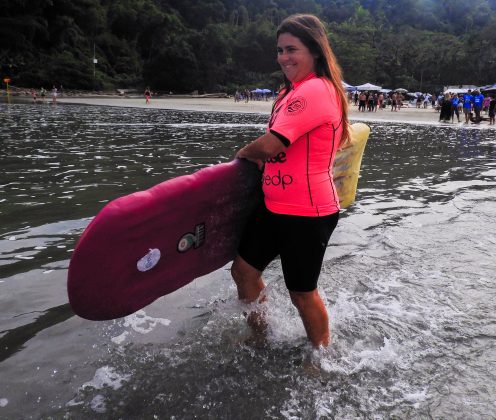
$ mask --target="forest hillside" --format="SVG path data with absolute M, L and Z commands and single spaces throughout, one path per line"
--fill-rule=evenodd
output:
M 256 86 L 275 89 L 282 80 L 275 59 L 275 30 L 283 18 L 297 12 L 314 13 L 326 22 L 331 44 L 343 69 L 345 81 L 353 85 L 370 82 L 391 88 L 402 87 L 411 90 L 434 90 L 444 85 L 469 84 L 482 85 L 496 82 L 496 0 L 177 0 L 11 0 L 3 2 L 0 20 L 0 61 L 2 77 L 10 76 L 14 85 L 36 87 L 58 85 L 74 89 L 141 88 L 148 85 L 155 91 L 191 92 L 195 90 L 207 92 L 230 91 L 239 88 Z

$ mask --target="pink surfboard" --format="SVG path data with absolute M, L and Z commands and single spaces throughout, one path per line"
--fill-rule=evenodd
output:
M 104 207 L 85 230 L 76 247 L 70 262 L 68 276 L 68 289 L 69 301 L 76 314 L 89 320 L 102 320 L 113 319 L 131 314 L 162 296 L 170 293 L 187 284 L 196 278 L 220 268 L 234 258 L 241 231 L 247 217 L 262 198 L 260 178 L 261 174 L 254 163 L 239 159 L 231 162 L 208 167 L 190 175 L 183 176 L 163 182 L 145 191 L 138 192 L 113 200 Z
M 89 320 L 105 320 L 119 318 L 133 313 L 158 299 L 186 285 L 196 278 L 222 267 L 234 258 L 242 229 L 248 216 L 262 199 L 261 182 L 261 173 L 253 163 L 239 159 L 205 168 L 195 173 L 165 181 L 145 191 L 138 192 L 113 200 L 105 206 L 87 227 L 77 244 L 70 262 L 68 274 L 68 291 L 69 301 L 76 314 Z M 354 201 L 361 159 L 370 130 L 365 124 L 353 124 L 351 143 L 338 153 L 333 170 L 334 177 L 342 208 L 347 207 Z

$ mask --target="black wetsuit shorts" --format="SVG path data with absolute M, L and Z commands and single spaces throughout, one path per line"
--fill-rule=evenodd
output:
M 289 291 L 300 292 L 309 292 L 316 289 L 324 255 L 330 238 L 338 222 L 339 213 L 321 217 L 311 217 L 276 214 L 269 211 L 263 202 L 260 207 L 256 209 L 249 219 L 244 229 L 238 250 L 239 255 L 248 263 L 262 273 L 268 264 L 278 256 L 280 256 L 283 273 L 286 285 Z

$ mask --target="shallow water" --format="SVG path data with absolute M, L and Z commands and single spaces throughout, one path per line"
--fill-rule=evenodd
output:
M 107 322 L 89 322 L 73 315 L 67 303 L 65 284 L 69 259 L 77 238 L 94 215 L 109 200 L 211 164 L 228 161 L 240 146 L 262 132 L 267 116 L 111 108 L 83 106 L 0 105 L 0 418 L 224 418 L 228 419 L 393 418 L 494 418 L 496 407 L 496 310 L 495 274 L 496 150 L 493 130 L 371 123 L 372 131 L 363 162 L 357 203 L 344 213 L 326 254 L 319 286 L 329 306 L 333 341 L 328 353 L 313 351 L 306 343 L 303 327 L 287 296 L 277 261 L 266 272 L 270 334 L 265 346 L 246 344 L 248 331 L 226 266 L 127 318 Z

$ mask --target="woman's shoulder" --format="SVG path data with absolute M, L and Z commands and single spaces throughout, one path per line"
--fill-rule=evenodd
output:
M 305 86 L 306 88 L 321 89 L 327 89 L 327 86 L 332 84 L 329 80 L 323 77 L 314 77 L 302 83 L 302 87 Z M 334 86 L 332 86 L 333 88 L 334 90 Z
M 325 78 L 321 77 L 315 77 L 304 82 L 301 86 L 301 92 L 306 96 L 310 95 L 318 99 L 322 99 L 322 96 L 326 96 L 330 95 L 334 99 L 337 95 L 337 91 L 335 87 L 332 82 Z

